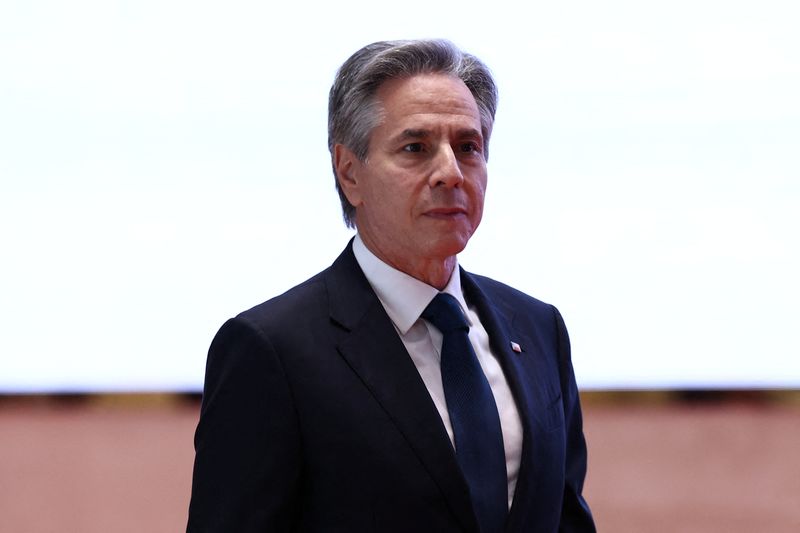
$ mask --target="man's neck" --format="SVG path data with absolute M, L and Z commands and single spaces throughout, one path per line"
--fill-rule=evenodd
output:
M 360 239 L 369 251 L 386 264 L 408 275 L 441 291 L 449 282 L 457 263 L 456 255 L 442 259 L 420 258 L 391 258 L 361 234 Z

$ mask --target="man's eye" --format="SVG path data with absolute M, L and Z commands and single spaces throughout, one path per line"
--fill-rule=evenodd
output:
M 471 142 L 467 143 L 460 144 L 460 148 L 461 152 L 466 153 L 477 152 L 478 148 L 476 144 Z
M 405 145 L 403 148 L 404 151 L 409 152 L 415 153 L 420 152 L 424 149 L 421 143 L 410 143 L 412 144 Z

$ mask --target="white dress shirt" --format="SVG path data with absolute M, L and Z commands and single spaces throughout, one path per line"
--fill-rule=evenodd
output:
M 383 262 L 366 247 L 357 234 L 352 247 L 357 261 L 392 322 L 420 375 L 440 415 L 452 443 L 453 433 L 443 389 L 440 366 L 440 355 L 443 336 L 437 328 L 420 316 L 439 291 L 435 288 L 400 271 Z M 503 437 L 508 479 L 508 504 L 510 508 L 514 493 L 521 459 L 522 439 L 522 427 L 518 411 L 500 363 L 491 352 L 488 335 L 481 323 L 473 307 L 469 307 L 465 301 L 462 293 L 458 265 L 443 291 L 455 297 L 459 303 L 470 327 L 469 338 L 481 366 L 490 386 L 498 409 Z

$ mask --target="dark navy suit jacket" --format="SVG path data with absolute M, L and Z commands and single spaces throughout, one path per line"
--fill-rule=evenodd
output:
M 188 532 L 344 532 L 348 533 L 479 532 L 465 481 L 459 469 L 449 437 L 424 384 L 385 311 L 356 262 L 351 243 L 331 267 L 297 287 L 226 322 L 215 338 L 209 351 L 201 415 L 195 437 L 196 456 L 188 525 Z M 594 532 L 592 517 L 581 493 L 586 470 L 586 450 L 567 332 L 557 309 L 498 282 L 461 271 L 465 300 L 476 308 L 514 395 L 523 424 L 523 446 L 519 476 L 506 532 Z M 511 349 L 512 341 L 523 347 L 520 354 Z

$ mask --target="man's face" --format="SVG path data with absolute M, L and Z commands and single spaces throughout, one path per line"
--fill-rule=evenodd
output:
M 445 260 L 462 251 L 480 222 L 482 216 L 487 174 L 479 110 L 473 96 L 461 80 L 443 74 L 427 74 L 387 81 L 377 90 L 377 97 L 383 111 L 382 119 L 371 135 L 367 159 L 362 163 L 346 148 L 338 146 L 336 159 L 340 182 L 349 200 L 356 208 L 356 222 L 359 233 L 366 244 L 382 260 L 412 275 L 416 265 Z

